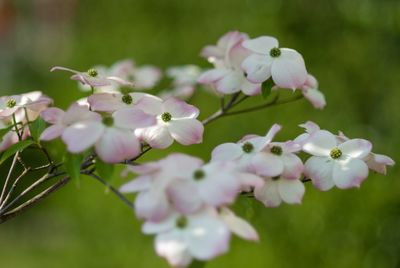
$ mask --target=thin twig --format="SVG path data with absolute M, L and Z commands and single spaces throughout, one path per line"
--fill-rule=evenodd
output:
M 19 152 L 17 152 L 14 156 L 13 160 L 11 165 L 7 176 L 4 184 L 3 187 L 0 198 L 0 205 L 2 205 L 4 196 L 5 193 L 8 185 L 8 183 L 11 177 L 12 173 L 14 170 L 19 154 Z
M 15 180 L 9 191 L 4 200 L 3 203 L 0 204 L 0 211 L 6 205 L 8 200 L 11 196 L 13 192 L 17 186 L 19 182 L 30 170 L 30 168 L 26 168 L 28 169 L 24 169 L 23 171 Z

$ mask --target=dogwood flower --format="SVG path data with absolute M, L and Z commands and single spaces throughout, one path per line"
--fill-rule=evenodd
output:
M 135 87 L 135 88 L 140 90 L 148 89 L 152 88 L 158 83 L 162 76 L 162 71 L 161 73 L 160 69 L 150 65 L 144 65 L 146 66 L 137 67 L 133 73 L 134 74 L 132 74 Z
M 30 120 L 36 119 L 41 110 L 45 109 L 48 105 L 52 103 L 52 100 L 46 96 L 45 96 L 39 91 L 32 92 L 26 93 L 20 95 L 6 96 L 0 97 L 0 119 L 9 119 L 13 114 L 17 114 L 18 112 L 22 112 L 17 118 L 21 121 L 26 117 L 24 109 L 26 109 L 27 115 L 30 115 Z
M 261 83 L 253 83 L 248 80 L 241 68 L 242 61 L 250 54 L 250 51 L 243 47 L 242 44 L 244 40 L 248 39 L 248 35 L 241 33 L 234 32 L 227 34 L 220 39 L 217 46 L 208 46 L 203 51 L 203 55 L 207 55 L 209 59 L 217 68 L 206 71 L 199 77 L 198 82 L 206 85 L 210 85 L 218 92 L 224 94 L 230 94 L 241 91 L 247 95 L 256 95 L 261 93 Z
M 137 130 L 136 133 L 140 139 L 142 139 L 152 147 L 157 148 L 166 148 L 172 144 L 174 140 L 181 144 L 186 145 L 197 144 L 202 142 L 204 127 L 202 123 L 196 119 L 199 114 L 199 110 L 195 107 L 181 100 L 174 98 L 170 98 L 164 101 L 158 98 L 158 101 L 153 101 L 156 99 L 143 98 L 137 103 L 136 107 L 142 110 L 146 113 L 154 115 L 157 117 L 157 124 L 154 126 Z
M 370 153 L 372 145 L 369 141 L 362 139 L 353 139 L 340 143 L 335 135 L 325 130 L 320 130 L 312 134 L 303 145 L 303 150 L 313 156 L 308 159 L 305 164 L 305 168 L 304 172 L 306 176 L 310 178 L 315 186 L 319 189 L 325 191 L 330 189 L 334 186 L 344 189 L 354 187 L 359 187 L 361 183 L 368 175 L 368 165 L 362 160 Z
M 279 48 L 279 44 L 276 38 L 268 36 L 263 36 L 249 40 L 245 40 L 242 45 L 247 49 L 254 52 L 243 61 L 242 66 L 243 70 L 247 73 L 247 79 L 254 83 L 262 83 L 271 77 L 275 84 L 280 87 L 294 89 L 302 87 L 306 81 L 307 77 L 307 72 L 303 58 L 297 51 L 287 48 Z
M 103 87 L 115 85 L 127 87 L 133 87 L 134 85 L 133 83 L 125 80 L 121 78 L 114 76 L 108 76 L 100 74 L 96 69 L 90 69 L 86 72 L 82 72 L 78 71 L 68 68 L 58 66 L 54 66 L 50 71 L 52 72 L 58 70 L 65 71 L 73 73 L 71 79 L 79 82 L 85 85 L 95 88 L 99 87 Z
M 300 88 L 304 97 L 316 108 L 318 109 L 322 109 L 326 106 L 326 102 L 325 97 L 322 92 L 318 90 L 318 82 L 315 77 L 309 74 L 307 76 L 306 82 Z
M 259 237 L 257 231 L 248 222 L 234 214 L 235 213 L 226 207 L 223 207 L 219 209 L 219 215 L 220 219 L 222 219 L 232 233 L 238 236 L 243 239 L 253 241 L 259 241 Z
M 178 213 L 174 213 L 164 220 L 160 222 L 145 222 L 141 230 L 146 234 L 156 234 L 155 243 L 156 252 L 160 256 L 166 258 L 170 265 L 174 267 L 186 267 L 195 259 L 205 261 L 216 257 L 228 251 L 230 239 L 230 232 L 226 224 L 217 216 L 217 212 L 212 209 L 207 209 L 191 215 L 183 215 Z
M 255 156 L 260 153 L 263 149 L 267 147 L 281 127 L 280 125 L 274 124 L 265 136 L 261 137 L 261 136 L 250 135 L 245 137 L 237 143 L 225 143 L 218 146 L 212 151 L 212 156 L 211 161 L 234 161 L 238 163 L 239 167 L 246 171 L 252 171 L 252 162 Z

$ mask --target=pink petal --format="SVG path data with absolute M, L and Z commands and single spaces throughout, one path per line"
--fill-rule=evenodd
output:
M 62 135 L 62 140 L 67 144 L 67 148 L 69 152 L 76 153 L 80 153 L 94 145 L 104 132 L 104 127 L 101 123 L 97 122 L 86 122 L 82 123 L 77 123 L 70 126 L 65 129 Z
M 127 105 L 122 102 L 122 95 L 117 93 L 97 93 L 88 97 L 88 101 L 92 110 L 95 111 L 111 112 L 126 106 Z
M 131 193 L 138 192 L 142 191 L 147 190 L 151 187 L 151 176 L 140 176 L 129 182 L 124 184 L 120 187 L 119 191 L 123 193 Z
M 267 179 L 265 183 L 262 187 L 256 187 L 254 190 L 254 194 L 255 198 L 261 202 L 267 207 L 276 207 L 280 205 L 282 201 L 282 200 L 279 193 L 278 186 L 277 182 L 270 180 L 272 179 Z
M 287 179 L 298 179 L 300 178 L 304 168 L 303 164 L 301 160 L 297 155 L 291 153 L 289 154 L 284 154 L 282 157 L 284 165 L 284 169 L 281 176 Z
M 166 218 L 170 212 L 169 207 L 169 203 L 166 197 L 165 193 L 159 190 L 152 190 L 154 189 L 148 191 L 140 192 L 136 198 L 135 203 L 135 210 L 136 214 L 139 218 L 157 222 L 162 220 Z
M 283 162 L 280 158 L 280 157 L 270 153 L 261 152 L 263 153 L 259 153 L 255 156 L 253 158 L 251 162 L 251 167 L 250 169 L 259 175 L 269 177 L 274 177 L 279 175 L 283 172 L 284 168 Z
M 227 208 L 221 208 L 220 211 L 220 216 L 225 223 L 228 227 L 231 232 L 242 238 L 246 240 L 257 241 L 259 241 L 259 237 L 257 231 L 248 222 L 241 218 L 235 215 L 232 211 Z
M 65 113 L 64 111 L 58 108 L 52 107 L 53 108 L 48 108 L 45 110 L 41 112 L 41 116 L 47 123 L 54 124 L 60 123 Z
M 163 257 L 167 259 L 168 263 L 173 267 L 186 267 L 192 262 L 192 258 L 188 250 L 188 246 L 185 240 L 182 232 L 176 231 L 171 231 L 173 232 L 162 233 L 156 236 L 155 245 L 156 251 L 158 255 Z
M 53 125 L 45 129 L 40 136 L 40 140 L 47 141 L 52 140 L 61 136 L 65 128 L 63 125 L 59 125 L 55 124 L 57 125 Z
M 113 117 L 115 126 L 122 128 L 124 128 L 134 130 L 134 129 L 147 127 L 155 125 L 157 122 L 156 117 L 153 115 L 148 114 L 139 109 L 135 108 L 123 108 L 114 112 L 112 116 Z
M 309 88 L 311 89 L 303 90 L 302 92 L 305 98 L 312 104 L 314 108 L 321 109 L 322 109 L 326 106 L 326 102 L 325 97 L 319 90 L 314 88 Z
M 269 36 L 262 36 L 249 40 L 245 40 L 242 44 L 244 47 L 254 52 L 262 54 L 269 54 L 271 49 L 279 46 L 278 40 L 276 38 Z
M 261 83 L 265 81 L 271 77 L 271 69 L 273 60 L 271 58 L 264 55 L 254 54 L 253 54 L 248 57 L 242 62 L 241 67 L 245 72 L 247 74 L 247 78 L 250 82 L 257 83 Z
M 164 101 L 163 106 L 163 112 L 169 112 L 172 116 L 174 118 L 196 118 L 199 114 L 199 110 L 195 106 L 187 104 L 185 101 L 175 98 L 171 97 Z
M 261 94 L 261 85 L 260 83 L 256 84 L 252 83 L 247 80 L 243 80 L 241 88 L 241 90 L 244 94 L 249 96 L 253 96 Z
M 281 55 L 277 58 L 275 58 L 273 63 L 271 69 L 272 78 L 275 84 L 281 88 L 285 88 L 292 89 L 301 88 L 305 82 L 307 78 L 307 72 L 303 58 L 299 53 L 294 50 L 290 49 L 281 49 Z
M 392 166 L 395 164 L 394 160 L 389 157 L 385 155 L 370 153 L 368 157 L 365 159 L 366 163 L 370 169 L 381 174 L 387 175 L 386 174 L 386 166 Z
M 363 139 L 353 139 L 346 141 L 339 145 L 338 147 L 342 152 L 345 155 L 347 155 L 353 158 L 357 158 L 361 159 L 366 157 L 370 153 L 372 148 L 372 144 L 368 141 Z
M 202 207 L 203 203 L 198 193 L 197 189 L 195 185 L 192 181 L 182 180 L 176 180 L 170 184 L 167 189 L 167 194 L 176 209 L 180 212 L 186 214 L 192 213 L 198 211 Z
M 163 103 L 162 99 L 159 98 L 155 96 L 149 95 L 147 96 L 145 96 L 139 99 L 135 106 L 135 107 L 140 109 L 144 111 L 146 113 L 154 115 L 158 115 L 162 114 L 162 107 Z M 135 98 L 135 96 L 132 97 Z
M 368 167 L 365 162 L 359 159 L 353 158 L 348 158 L 343 160 L 335 161 L 335 165 L 333 167 L 333 180 L 338 188 L 345 189 L 353 187 L 360 187 L 361 183 L 367 178 L 368 174 Z
M 173 120 L 168 124 L 168 128 L 171 135 L 176 141 L 184 145 L 198 144 L 202 142 L 203 136 L 204 127 L 201 122 L 195 119 L 179 119 L 177 120 Z
M 104 133 L 101 138 L 97 142 L 95 148 L 98 155 L 104 162 L 111 163 L 118 163 L 136 157 L 140 152 L 140 144 L 134 133 L 128 130 L 125 130 L 114 127 L 106 127 Z
M 322 191 L 326 191 L 332 188 L 335 184 L 332 177 L 334 161 L 328 158 L 329 157 L 325 157 L 311 156 L 305 163 L 304 169 L 304 173 L 307 177 L 311 179 L 315 187 Z
M 238 71 L 231 71 L 228 73 L 221 79 L 216 82 L 216 90 L 221 93 L 225 94 L 229 94 L 240 91 L 241 89 L 243 79 L 245 79 L 244 74 Z
M 228 70 L 224 69 L 212 69 L 210 70 L 209 70 L 200 75 L 200 76 L 197 81 L 202 84 L 210 84 L 214 83 L 219 80 L 223 78 L 228 72 Z
M 278 187 L 279 193 L 283 201 L 290 204 L 300 204 L 304 195 L 305 191 L 305 188 L 303 183 L 299 180 L 288 180 L 284 178 L 280 178 L 278 181 Z

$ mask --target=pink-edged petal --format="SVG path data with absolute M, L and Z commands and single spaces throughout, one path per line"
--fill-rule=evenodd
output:
M 322 92 L 317 89 L 313 88 L 309 88 L 311 89 L 303 90 L 302 92 L 304 97 L 312 104 L 314 108 L 318 109 L 322 109 L 326 106 L 326 102 L 325 97 Z
M 301 151 L 302 147 L 298 142 L 292 141 L 288 141 L 283 143 L 282 144 L 281 142 L 279 146 L 281 147 L 284 153 L 296 153 L 300 151 Z
M 291 153 L 289 154 L 284 154 L 282 157 L 284 165 L 284 169 L 281 176 L 288 179 L 299 179 L 304 169 L 304 168 L 303 164 L 301 160 L 297 155 Z
M 225 94 L 229 94 L 237 92 L 241 90 L 242 83 L 245 78 L 243 74 L 239 71 L 231 71 L 228 73 L 221 79 L 216 82 L 216 90 L 221 93 Z
M 315 123 L 311 121 L 308 121 L 304 123 L 299 125 L 301 127 L 305 129 L 307 133 L 311 133 L 310 134 L 315 132 L 321 129 L 320 128 L 316 123 Z
M 372 145 L 369 141 L 362 139 L 351 139 L 340 144 L 338 147 L 344 155 L 347 155 L 353 158 L 357 158 L 361 159 L 367 157 L 371 151 L 372 147 Z
M 131 181 L 122 185 L 119 189 L 120 192 L 125 193 L 131 193 L 138 192 L 142 191 L 147 190 L 151 187 L 151 181 L 152 183 L 151 176 L 140 176 Z
M 174 206 L 178 211 L 185 214 L 194 213 L 202 207 L 203 203 L 195 185 L 192 181 L 182 180 L 176 180 L 169 184 L 167 188 L 167 194 Z
M 333 134 L 329 132 L 324 130 L 320 130 L 312 134 L 308 140 L 304 143 L 303 148 L 304 151 L 312 155 L 319 156 L 327 156 L 330 154 L 331 150 L 337 146 L 337 141 L 334 135 Z
M 392 166 L 395 164 L 394 160 L 389 157 L 385 155 L 370 153 L 368 157 L 365 159 L 366 163 L 370 169 L 381 174 L 386 175 L 386 166 Z
M 185 240 L 183 233 L 177 230 L 175 230 L 170 232 L 158 234 L 155 240 L 155 248 L 158 255 L 167 259 L 168 263 L 173 267 L 187 267 L 191 263 L 192 259 L 188 249 L 188 246 Z
M 55 124 L 60 123 L 65 113 L 64 111 L 58 108 L 52 107 L 53 108 L 48 108 L 45 110 L 40 113 L 42 114 L 40 114 L 44 121 L 51 124 Z
M 237 159 L 244 153 L 243 150 L 240 145 L 233 143 L 224 143 L 215 147 L 212 153 L 211 161 L 222 161 L 233 160 Z
M 62 123 L 66 125 L 70 125 L 78 122 L 89 121 L 94 121 L 101 122 L 102 118 L 101 115 L 95 112 L 89 111 L 88 107 L 82 106 L 77 103 L 73 103 L 68 109 L 65 113 L 64 117 L 63 118 Z
M 144 234 L 155 234 L 168 232 L 176 227 L 176 221 L 179 216 L 179 215 L 175 213 L 171 213 L 168 217 L 163 220 L 158 222 L 150 221 L 146 221 L 142 226 L 142 230 Z
M 224 207 L 220 209 L 220 216 L 221 218 L 225 223 L 228 227 L 231 232 L 245 240 L 258 241 L 259 241 L 259 236 L 256 230 L 248 222 L 241 218 L 237 216 L 229 209 L 225 207 Z
M 307 78 L 307 72 L 304 61 L 303 57 L 295 50 L 282 48 L 280 56 L 274 59 L 271 69 L 272 78 L 274 82 L 278 87 L 292 89 L 301 88 L 304 84 Z
M 163 103 L 162 99 L 155 96 L 149 95 L 145 96 L 142 96 L 135 105 L 135 107 L 140 109 L 144 111 L 146 113 L 154 115 L 158 115 L 162 114 L 162 107 Z M 135 99 L 136 95 L 132 95 L 136 93 L 131 94 L 131 97 Z
M 256 187 L 254 190 L 254 194 L 255 198 L 261 202 L 267 207 L 276 207 L 280 205 L 282 201 L 282 200 L 279 193 L 278 186 L 277 182 L 276 182 L 271 179 L 267 179 L 262 187 Z
M 110 163 L 118 163 L 136 157 L 140 152 L 140 144 L 137 138 L 134 133 L 128 130 L 121 129 L 113 127 L 105 127 L 104 133 L 101 137 L 97 142 L 95 146 L 96 152 L 101 159 L 105 162 Z
M 268 56 L 256 54 L 253 54 L 249 56 L 242 62 L 241 67 L 243 69 L 247 76 L 246 76 L 249 81 L 255 83 L 261 83 L 265 81 L 271 77 L 271 69 L 273 60 Z
M 254 84 L 256 83 L 252 83 L 247 80 L 243 80 L 241 88 L 241 90 L 244 94 L 249 96 L 253 96 L 261 94 L 261 85 L 260 83 Z
M 299 180 L 288 180 L 284 178 L 280 178 L 278 181 L 278 190 L 281 197 L 284 202 L 291 204 L 300 204 L 304 195 L 305 191 L 305 187 L 303 183 Z
M 160 149 L 164 149 L 168 147 L 172 144 L 174 140 L 171 135 L 169 131 L 167 126 L 163 125 L 157 125 L 150 127 L 136 130 L 135 133 L 138 137 L 148 143 L 151 147 Z
M 88 97 L 88 102 L 90 106 L 93 111 L 98 111 L 111 112 L 123 107 L 127 105 L 122 101 L 122 95 L 118 93 L 97 93 Z
M 226 69 L 213 69 L 206 71 L 202 74 L 200 76 L 197 81 L 201 84 L 210 84 L 214 83 L 219 80 L 223 78 L 229 71 Z
M 242 45 L 246 48 L 254 52 L 262 54 L 269 54 L 271 49 L 279 46 L 278 40 L 276 38 L 269 36 L 262 36 L 249 40 L 247 40 L 243 41 Z
M 280 157 L 270 153 L 262 152 L 255 155 L 251 161 L 251 165 L 250 170 L 254 172 L 259 175 L 269 177 L 274 177 L 279 175 L 283 172 L 284 168 L 283 162 Z
M 360 187 L 361 183 L 367 178 L 368 174 L 368 168 L 367 164 L 363 161 L 359 159 L 353 158 L 342 159 L 344 160 L 335 161 L 333 168 L 333 180 L 338 188 L 345 189 L 355 187 Z
M 163 112 L 168 112 L 171 114 L 173 118 L 196 118 L 199 114 L 199 109 L 196 107 L 192 105 L 187 104 L 185 101 L 175 98 L 171 97 L 164 101 L 163 106 Z
M 323 157 L 313 156 L 308 159 L 305 163 L 304 169 L 304 173 L 307 177 L 311 179 L 315 187 L 322 191 L 326 191 L 332 188 L 335 184 L 332 177 L 333 172 L 333 168 L 334 162 L 327 157 Z
M 197 217 L 192 217 L 190 221 L 186 235 L 186 237 L 190 253 L 195 258 L 201 260 L 207 260 L 211 259 L 228 251 L 229 248 L 230 234 L 229 230 L 224 222 L 223 223 L 220 219 L 208 216 L 201 216 Z
M 263 184 L 264 183 L 262 178 L 256 175 L 250 173 L 244 172 L 239 172 L 237 175 L 240 183 L 241 185 L 241 190 L 244 191 L 249 191 L 253 188 L 256 187 L 261 187 Z
M 221 165 L 220 174 L 213 174 L 203 180 L 198 182 L 198 191 L 204 202 L 214 207 L 218 207 L 224 205 L 231 204 L 234 200 L 238 193 L 241 187 L 240 183 L 235 175 L 231 173 L 226 172 Z M 214 164 L 219 165 L 216 161 Z
M 168 216 L 170 212 L 169 203 L 166 196 L 164 192 L 157 188 L 158 189 L 153 189 L 146 191 L 140 192 L 136 198 L 135 203 L 135 210 L 136 214 L 139 218 L 148 220 L 158 222 L 164 219 Z
M 203 48 L 200 54 L 203 57 L 207 59 L 211 57 L 218 58 L 223 58 L 224 56 L 224 51 L 220 48 L 216 46 L 212 45 L 208 45 Z
M 304 83 L 303 88 L 309 88 L 318 89 L 318 82 L 317 80 L 313 75 L 309 74 L 308 73 L 307 78 L 305 84 Z
M 45 129 L 40 136 L 40 140 L 47 141 L 52 140 L 61 136 L 65 128 L 63 125 L 59 125 L 55 124 L 57 125 L 53 125 Z
M 274 124 L 269 130 L 264 137 L 252 137 L 248 139 L 241 138 L 243 139 L 241 140 L 246 140 L 252 144 L 253 144 L 254 148 L 256 152 L 262 151 L 273 139 L 277 133 L 281 130 L 281 126 L 278 124 Z
M 114 112 L 112 116 L 114 120 L 114 123 L 117 127 L 129 129 L 133 130 L 139 128 L 143 128 L 155 125 L 157 122 L 156 116 L 148 114 L 139 109 L 135 108 L 123 108 Z
M 198 144 L 202 142 L 203 138 L 204 127 L 202 123 L 195 119 L 173 119 L 168 125 L 169 132 L 174 139 L 181 144 L 185 145 Z
M 99 139 L 102 135 L 104 131 L 104 127 L 101 123 L 97 122 L 84 122 L 82 123 L 77 123 L 70 126 L 65 129 L 62 135 L 62 139 L 67 145 L 67 151 L 74 153 L 80 153 L 94 145 Z

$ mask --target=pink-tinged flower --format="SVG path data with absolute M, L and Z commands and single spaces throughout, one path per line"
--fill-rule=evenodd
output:
M 303 91 L 302 92 L 303 96 L 315 107 L 313 108 L 322 109 L 326 106 L 326 102 L 325 97 L 322 92 L 318 90 L 318 82 L 315 77 L 309 74 L 308 73 L 307 78 L 307 79 L 303 86 L 299 88 Z
M 275 177 L 264 177 L 264 184 L 260 187 L 256 187 L 254 190 L 254 194 L 255 198 L 261 202 L 267 207 L 276 207 L 280 205 L 283 201 L 289 204 L 300 204 L 305 192 L 305 188 L 302 182 L 298 179 L 289 179 L 280 175 Z
M 252 159 L 251 166 L 251 170 L 257 174 L 266 177 L 272 177 L 281 176 L 285 178 L 294 180 L 299 179 L 302 173 L 304 168 L 303 164 L 301 160 L 295 153 L 301 150 L 301 145 L 298 144 L 292 141 L 287 142 L 283 143 L 274 142 L 269 144 L 258 154 Z
M 19 138 L 17 134 L 13 128 L 12 128 L 1 138 L 0 139 L 0 153 L 6 150 L 13 145 L 19 142 Z M 30 131 L 28 126 L 26 126 L 21 129 L 20 127 L 20 133 L 22 133 L 21 140 L 23 140 L 27 139 L 30 135 Z M 2 129 L 3 128 L 0 123 L 0 129 Z
M 311 135 L 312 134 L 320 130 L 320 127 L 315 123 L 311 121 L 308 121 L 304 123 L 299 125 L 300 127 L 304 128 L 304 129 L 306 132 L 300 135 L 294 139 L 294 143 L 295 142 L 303 146 L 303 145 Z
M 243 239 L 253 241 L 259 241 L 259 237 L 257 231 L 248 222 L 241 218 L 237 216 L 229 209 L 225 207 L 223 207 L 219 209 L 219 215 L 222 220 L 227 226 L 231 232 Z
M 0 119 L 6 120 L 10 118 L 13 114 L 17 115 L 18 122 L 25 120 L 26 115 L 24 109 L 26 109 L 28 118 L 30 114 L 31 117 L 29 118 L 31 121 L 37 118 L 38 114 L 42 110 L 52 103 L 51 99 L 45 96 L 39 91 L 32 92 L 26 93 L 19 95 L 17 95 L 0 97 Z M 17 114 L 19 112 L 22 114 Z
M 340 143 L 335 135 L 325 130 L 321 130 L 313 133 L 303 146 L 304 151 L 313 155 L 306 161 L 304 174 L 312 180 L 314 185 L 319 189 L 325 191 L 330 189 L 334 186 L 344 189 L 354 187 L 359 187 L 362 182 L 368 175 L 368 165 L 362 160 L 370 154 L 372 146 L 369 141 L 362 139 L 353 139 Z
M 160 80 L 162 76 L 162 73 L 160 69 L 150 65 L 147 65 L 136 68 L 132 75 L 135 87 L 135 88 L 140 89 L 149 89 L 154 87 Z
M 124 193 L 139 192 L 135 201 L 135 212 L 138 217 L 151 221 L 160 221 L 166 218 L 173 210 L 173 206 L 167 194 L 167 187 L 174 181 L 191 177 L 194 170 L 203 165 L 203 160 L 183 154 L 172 154 L 156 162 L 149 162 L 139 166 L 129 166 L 126 170 L 140 175 L 138 177 L 124 185 L 119 190 Z
M 155 243 L 156 252 L 160 256 L 166 258 L 170 265 L 174 267 L 187 267 L 193 259 L 205 261 L 216 257 L 228 251 L 230 239 L 230 233 L 228 228 L 224 222 L 218 216 L 214 209 L 209 209 L 190 215 L 181 215 L 177 213 L 172 214 L 162 222 L 155 223 L 153 222 L 146 222 L 142 229 L 145 234 L 156 234 Z
M 134 107 L 142 98 L 147 98 L 146 105 L 154 106 L 159 104 L 161 100 L 159 98 L 149 94 L 143 93 L 138 93 L 129 93 L 125 94 L 119 93 L 97 93 L 90 96 L 87 99 L 90 106 L 93 111 L 106 112 L 112 112 L 123 108 Z
M 195 107 L 181 100 L 174 98 L 170 98 L 163 101 L 160 98 L 157 102 L 153 100 L 155 99 L 143 98 L 137 103 L 136 107 L 143 110 L 146 113 L 154 115 L 157 117 L 157 124 L 154 126 L 137 130 L 136 133 L 138 137 L 148 143 L 151 147 L 158 148 L 166 148 L 172 144 L 174 140 L 181 144 L 186 145 L 197 144 L 202 142 L 204 127 L 202 123 L 196 119 L 199 114 L 199 110 Z
M 115 85 L 127 87 L 133 87 L 134 84 L 119 77 L 113 76 L 108 76 L 100 74 L 96 69 L 90 69 L 86 72 L 81 72 L 71 69 L 63 67 L 56 66 L 51 69 L 51 72 L 58 70 L 65 71 L 73 73 L 71 79 L 94 88 L 111 86 Z
M 164 91 L 159 95 L 162 99 L 166 99 L 170 97 L 176 97 L 185 100 L 190 98 L 194 93 L 195 89 L 195 85 L 201 73 L 201 69 L 197 66 L 193 65 L 186 65 L 182 66 L 178 66 L 172 67 L 167 69 L 167 76 L 172 79 L 172 88 Z
M 387 166 L 394 166 L 395 163 L 394 160 L 387 156 L 386 155 L 378 154 L 371 152 L 363 159 L 366 163 L 368 166 L 368 168 L 376 172 L 381 174 L 386 175 L 387 170 L 386 169 Z M 337 137 L 340 143 L 344 142 L 349 140 L 349 139 L 344 133 L 340 131 L 338 136 Z
M 85 107 L 74 105 L 65 113 L 61 110 L 54 108 L 52 110 L 43 112 L 42 115 L 47 122 L 54 122 L 54 125 L 45 130 L 41 136 L 41 140 L 51 140 L 61 135 L 62 140 L 66 143 L 68 151 L 74 153 L 80 153 L 94 145 L 97 155 L 104 161 L 108 163 L 116 163 L 133 158 L 140 153 L 140 143 L 134 134 L 135 129 L 152 125 L 156 122 L 155 118 L 136 108 L 127 108 L 118 110 L 108 117 L 103 118 L 98 114 L 85 110 Z
M 242 170 L 248 171 L 252 171 L 251 167 L 253 159 L 257 155 L 270 144 L 272 140 L 276 134 L 281 128 L 281 126 L 275 123 L 264 137 L 251 135 L 245 137 L 237 143 L 225 143 L 218 146 L 212 151 L 212 157 L 211 161 L 235 161 Z
M 280 87 L 294 89 L 302 87 L 306 81 L 307 77 L 307 72 L 303 58 L 297 51 L 287 48 L 279 48 L 278 40 L 273 37 L 267 36 L 263 36 L 253 39 L 244 41 L 242 46 L 254 52 L 244 60 L 242 64 L 242 68 L 247 74 L 247 79 L 254 83 L 262 83 L 271 77 L 275 84 Z
M 203 50 L 203 55 L 206 55 L 216 68 L 204 72 L 198 79 L 199 83 L 212 86 L 217 92 L 224 94 L 230 94 L 241 91 L 247 95 L 258 95 L 261 91 L 261 84 L 249 82 L 241 68 L 241 65 L 243 61 L 251 52 L 242 46 L 242 42 L 248 38 L 246 34 L 235 32 L 233 33 L 229 33 L 223 37 L 222 37 L 217 46 L 210 46 Z
M 225 205 L 231 204 L 235 199 L 242 188 L 252 187 L 262 183 L 259 178 L 250 174 L 239 172 L 236 165 L 231 162 L 214 162 L 201 166 L 192 166 L 190 177 L 176 179 L 169 184 L 167 191 L 170 200 L 178 211 L 185 214 L 192 213 L 205 206 L 219 207 Z

